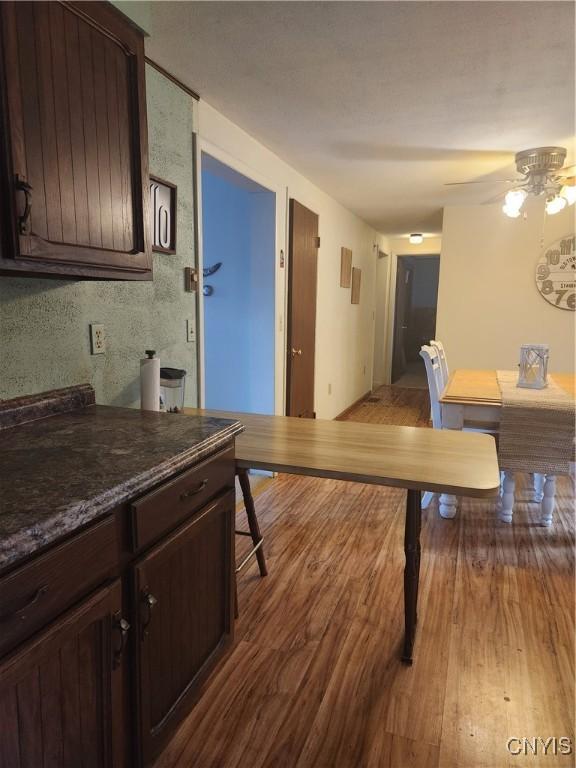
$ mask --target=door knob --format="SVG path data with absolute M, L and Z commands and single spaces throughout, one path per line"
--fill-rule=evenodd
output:
M 292 348 L 291 352 L 292 356 L 293 357 L 302 355 L 302 351 L 303 350 L 299 349 Z

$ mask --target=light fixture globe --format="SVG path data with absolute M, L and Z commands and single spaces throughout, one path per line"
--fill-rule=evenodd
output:
M 558 213 L 562 210 L 568 205 L 567 200 L 563 197 L 556 195 L 548 198 L 545 208 L 548 215 L 554 215 Z
M 411 233 L 409 236 L 409 242 L 412 244 L 421 244 L 423 241 L 423 235 L 420 233 Z
M 502 210 L 508 217 L 513 218 L 518 218 L 521 214 L 520 208 L 506 204 L 502 206 Z
M 567 185 L 567 184 L 562 187 L 560 192 L 560 196 L 566 200 L 568 205 L 574 205 L 576 202 L 576 185 Z
M 520 209 L 522 206 L 527 196 L 527 192 L 522 189 L 514 189 L 516 190 L 511 190 L 506 194 L 505 199 L 506 205 L 512 208 Z

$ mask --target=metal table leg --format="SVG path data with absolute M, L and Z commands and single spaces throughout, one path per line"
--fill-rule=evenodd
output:
M 235 532 L 240 535 L 247 535 L 252 538 L 253 548 L 236 570 L 240 571 L 252 556 L 256 555 L 261 577 L 267 576 L 267 570 L 264 552 L 262 546 L 263 542 L 263 538 L 260 531 L 252 494 L 247 470 L 242 468 L 237 467 L 236 472 L 238 476 L 242 492 L 249 528 L 249 532 L 239 531 Z

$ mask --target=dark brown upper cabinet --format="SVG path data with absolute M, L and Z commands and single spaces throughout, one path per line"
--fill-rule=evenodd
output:
M 109 4 L 102 2 L 1 2 L 0 7 L 1 36 L 0 79 L 1 102 L 0 229 L 3 235 L 0 263 L 0 273 L 118 279 L 150 279 L 152 265 L 148 229 L 149 214 L 147 139 L 143 35 Z

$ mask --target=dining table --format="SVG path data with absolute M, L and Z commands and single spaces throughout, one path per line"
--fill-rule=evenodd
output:
M 439 399 L 442 413 L 442 429 L 459 430 L 463 429 L 485 431 L 498 436 L 502 414 L 502 394 L 498 380 L 498 372 L 494 369 L 456 369 L 450 375 L 447 383 Z M 533 500 L 544 503 L 542 523 L 549 526 L 554 502 L 555 477 L 549 474 L 546 500 L 544 497 L 544 478 L 537 474 L 533 479 Z M 503 486 L 506 486 L 507 494 L 502 493 L 500 508 L 500 519 L 504 522 L 512 522 L 514 482 L 511 473 L 504 473 Z M 554 372 L 547 374 L 550 380 L 574 401 L 576 397 L 576 377 L 574 373 Z M 444 508 L 456 510 L 457 498 L 452 495 L 443 495 L 442 500 Z M 529 389 L 523 391 L 530 393 Z

